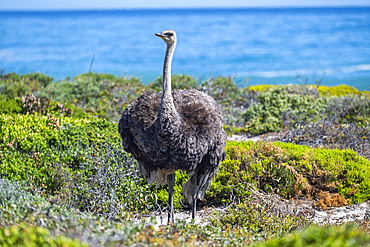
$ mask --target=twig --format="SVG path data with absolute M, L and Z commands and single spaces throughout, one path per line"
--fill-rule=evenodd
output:
M 92 66 L 92 65 L 94 61 L 95 54 L 94 53 L 90 64 L 88 75 L 86 87 L 85 92 L 85 94 L 83 106 L 83 110 L 85 110 L 85 107 L 87 95 L 89 83 L 89 79 Z

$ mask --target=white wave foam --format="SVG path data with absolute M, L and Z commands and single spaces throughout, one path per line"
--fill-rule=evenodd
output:
M 353 66 L 345 67 L 341 69 L 341 72 L 346 73 L 350 73 L 362 71 L 370 71 L 370 64 L 360 64 L 362 65 L 357 65 Z
M 274 71 L 252 72 L 245 76 L 254 76 L 266 78 L 286 77 L 294 77 L 304 75 L 309 75 L 316 74 L 320 75 L 323 74 L 330 75 L 334 73 L 334 70 L 331 69 L 323 70 L 306 69 L 303 69 L 299 70 L 288 70 Z
M 344 67 L 336 69 L 327 69 L 323 70 L 309 69 L 290 70 L 270 71 L 262 71 L 248 72 L 240 74 L 237 75 L 241 76 L 251 77 L 249 76 L 251 76 L 267 78 L 286 77 L 306 76 L 307 75 L 331 75 L 340 74 L 347 73 L 345 74 L 363 71 L 370 71 L 370 64 L 362 64 L 360 65 L 351 66 L 347 67 Z

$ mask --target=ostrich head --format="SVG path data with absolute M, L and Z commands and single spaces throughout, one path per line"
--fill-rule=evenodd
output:
M 167 45 L 171 45 L 176 44 L 177 39 L 176 34 L 177 33 L 173 30 L 166 30 L 160 33 L 156 33 L 155 35 L 161 38 L 165 41 Z

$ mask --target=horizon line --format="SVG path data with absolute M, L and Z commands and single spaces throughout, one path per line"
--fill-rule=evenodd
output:
M 129 11 L 152 10 L 241 10 L 264 9 L 323 9 L 327 8 L 336 9 L 342 9 L 349 8 L 353 9 L 358 8 L 370 8 L 370 4 L 368 5 L 352 5 L 293 5 L 279 6 L 275 5 L 267 6 L 229 6 L 221 7 L 223 6 L 207 7 L 145 7 L 109 8 L 58 8 L 36 9 L 0 9 L 0 12 L 57 12 L 80 11 Z

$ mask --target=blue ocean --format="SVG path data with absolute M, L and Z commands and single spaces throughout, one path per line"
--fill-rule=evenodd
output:
M 124 10 L 58 11 L 22 12 L 0 12 L 0 68 L 4 73 L 15 72 L 21 74 L 33 72 L 40 72 L 52 76 L 56 81 L 88 72 L 93 56 L 92 71 L 100 73 L 110 73 L 118 76 L 137 77 L 146 84 L 161 76 L 166 44 L 153 34 L 168 29 L 173 29 L 177 32 L 178 42 L 174 56 L 172 69 L 173 73 L 192 75 L 200 80 L 205 80 L 212 76 L 232 76 L 239 85 L 299 83 L 306 80 L 310 84 L 322 79 L 322 85 L 334 85 L 345 84 L 354 86 L 361 90 L 369 90 L 370 84 L 370 7 L 361 8 L 265 8 L 243 9 L 158 9 Z

